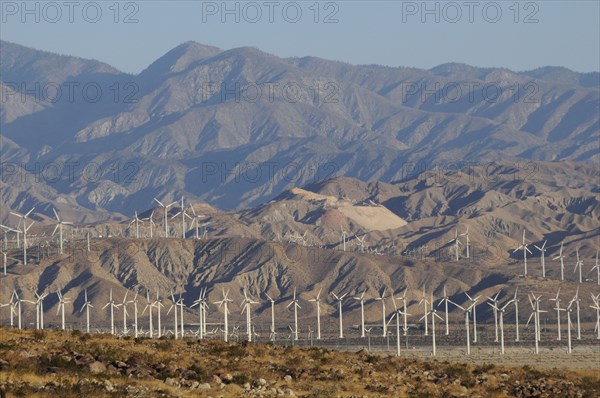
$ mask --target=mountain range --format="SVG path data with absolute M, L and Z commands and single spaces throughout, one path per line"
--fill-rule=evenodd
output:
M 593 167 L 600 160 L 598 140 L 600 129 L 600 74 L 579 74 L 563 68 L 547 67 L 521 73 L 499 68 L 478 68 L 460 64 L 444 64 L 429 70 L 375 66 L 358 66 L 311 57 L 282 59 L 253 48 L 222 49 L 189 42 L 174 48 L 137 75 L 129 75 L 101 62 L 53 54 L 2 41 L 0 45 L 2 105 L 0 112 L 2 156 L 1 219 L 6 222 L 8 208 L 25 211 L 34 204 L 51 217 L 51 204 L 69 212 L 75 221 L 86 222 L 122 219 L 151 206 L 154 196 L 169 201 L 184 196 L 194 202 L 203 202 L 223 210 L 242 210 L 265 203 L 289 189 L 339 176 L 392 183 L 438 167 L 452 169 L 501 161 L 519 167 L 536 167 L 527 162 L 569 161 Z

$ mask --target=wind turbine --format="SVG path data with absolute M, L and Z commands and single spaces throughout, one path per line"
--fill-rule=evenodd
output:
M 364 295 L 366 291 L 366 289 L 364 289 L 361 295 L 357 297 L 354 297 L 354 299 L 360 301 L 361 311 L 361 338 L 365 338 L 365 332 L 364 313 Z
M 178 339 L 179 332 L 178 313 L 178 302 L 175 298 L 173 292 L 174 291 L 171 291 L 172 303 L 167 312 L 167 316 L 169 314 L 171 310 L 174 310 L 174 339 Z
M 515 342 L 519 342 L 519 319 L 518 304 L 519 300 L 517 296 L 518 292 L 518 286 L 516 287 L 514 296 L 512 300 L 515 306 L 515 322 L 516 330 Z
M 449 243 L 454 243 L 455 255 L 455 261 L 458 262 L 459 260 L 459 254 L 460 250 L 459 246 L 462 245 L 458 237 L 458 228 L 456 228 L 455 233 L 455 237 L 448 242 Z M 425 317 L 425 321 L 427 324 L 427 320 Z
M 130 226 L 135 223 L 135 227 L 136 239 L 139 239 L 139 224 L 144 222 L 143 221 L 143 220 L 138 217 L 137 211 L 135 211 L 134 216 L 134 217 L 130 223 L 129 222 L 129 226 Z
M 573 303 L 573 301 L 571 301 L 568 306 L 566 310 L 567 314 L 567 328 L 568 348 L 568 354 L 572 353 L 572 345 L 571 332 L 572 326 L 571 315 L 572 309 L 571 307 Z
M 579 267 L 579 283 L 581 284 L 583 280 L 582 275 L 582 273 L 583 261 L 580 259 L 578 249 L 580 248 L 577 248 L 576 251 L 576 255 L 577 261 L 575 265 L 574 272 L 576 272 Z
M 247 336 L 248 342 L 252 342 L 252 335 L 253 333 L 251 319 L 251 305 L 258 303 L 254 301 L 248 296 L 246 287 L 243 290 L 244 295 L 244 299 L 241 306 L 242 308 L 242 314 L 245 310 L 246 314 L 246 318 Z
M 596 310 L 597 319 L 596 324 L 594 329 L 597 333 L 597 339 L 600 340 L 600 294 L 596 295 L 595 297 L 592 293 L 591 295 L 594 305 L 593 305 L 589 307 Z
M 59 306 L 57 310 L 57 317 L 60 312 L 61 314 L 62 321 L 61 326 L 62 324 L 61 329 L 65 331 L 65 304 L 70 303 L 69 299 L 65 297 L 61 294 L 60 290 L 59 288 L 56 292 L 58 296 L 59 300 Z
M 363 253 L 364 253 L 365 248 L 365 244 L 364 244 L 366 236 L 367 235 L 364 235 L 361 237 L 356 236 L 357 241 L 359 242 L 358 244 L 360 248 L 360 252 Z
M 563 253 L 563 242 L 561 242 L 561 245 L 560 250 L 558 256 L 554 257 L 553 260 L 555 260 L 560 259 L 561 267 L 560 266 L 561 272 L 561 281 L 565 280 L 564 279 L 564 257 L 562 253 Z
M 47 297 L 48 293 L 42 293 L 41 295 L 36 292 L 35 294 L 36 298 L 36 328 L 39 329 L 43 330 L 44 328 L 44 318 L 43 302 L 46 297 Z
M 109 301 L 101 308 L 104 309 L 109 306 L 110 312 L 111 333 L 111 334 L 115 336 L 114 317 L 114 309 L 119 307 L 121 305 L 119 304 L 115 304 L 114 299 L 113 301 L 112 287 L 110 290 L 109 297 Z
M 90 334 L 90 308 L 93 308 L 93 306 L 89 300 L 88 301 L 87 289 L 87 287 L 84 291 L 84 303 L 81 308 L 80 311 L 81 313 L 85 308 L 86 310 L 86 333 Z
M 165 233 L 165 237 L 168 237 L 169 233 L 168 232 L 168 209 L 172 206 L 177 204 L 177 202 L 174 202 L 165 206 L 165 205 L 158 200 L 159 199 L 154 198 L 154 199 L 164 210 L 164 223 Z
M 580 319 L 580 303 L 581 299 L 578 296 L 578 294 L 579 286 L 576 291 L 576 293 L 574 297 L 571 301 L 569 305 L 569 308 L 573 302 L 574 303 L 576 304 L 576 310 L 577 330 L 577 340 L 581 340 Z
M 427 298 L 427 296 L 425 292 L 425 287 L 423 287 L 423 296 L 419 302 L 418 304 L 419 304 L 423 303 L 424 307 L 424 316 L 419 320 L 425 320 L 424 324 L 425 326 L 425 331 L 424 336 L 428 336 L 428 317 L 430 310 L 429 306 L 430 302 Z
M 35 302 L 28 300 L 23 299 L 18 297 L 18 296 L 15 290 L 14 294 L 15 294 L 17 299 L 18 315 L 18 327 L 20 331 L 22 328 L 21 316 L 22 316 L 21 304 L 24 303 L 36 304 Z
M 499 307 L 498 307 L 496 301 L 494 304 L 490 303 L 487 303 L 495 309 L 495 311 L 499 312 L 500 322 L 500 335 L 501 351 L 501 355 L 504 355 L 505 351 L 504 346 L 504 329 L 503 316 L 506 309 L 512 302 L 511 300 L 504 304 L 506 305 Z
M 149 217 L 139 220 L 142 221 L 148 221 L 150 225 L 150 237 L 152 240 L 153 236 L 153 227 L 155 224 L 155 223 L 153 219 L 154 212 L 155 210 L 153 209 Z M 137 214 L 136 215 L 137 217 Z
M 138 337 L 139 332 L 138 325 L 138 303 L 137 299 L 138 295 L 138 290 L 136 289 L 134 297 L 134 299 L 126 303 L 128 303 L 133 304 L 134 308 L 134 337 Z
M 427 321 L 427 316 L 431 314 L 432 326 L 432 355 L 436 357 L 436 343 L 435 324 L 435 319 L 436 317 L 443 321 L 443 318 L 437 314 L 437 310 L 433 309 L 430 309 L 420 320 L 426 319 L 424 320 Z
M 445 335 L 449 335 L 448 313 L 448 308 L 449 298 L 446 292 L 446 288 L 444 284 L 443 292 L 444 296 L 443 297 L 438 304 L 438 308 L 443 302 L 445 305 L 445 324 L 446 330 Z
M 193 218 L 187 214 L 185 210 L 184 203 L 184 198 L 182 195 L 181 202 L 181 210 L 174 215 L 172 216 L 172 220 L 181 214 L 182 220 L 182 239 L 186 239 L 186 217 L 187 217 L 191 219 Z
M 228 297 L 229 291 L 228 289 L 226 293 L 224 289 L 222 293 L 224 298 L 220 301 L 213 303 L 215 304 L 219 304 L 219 309 L 222 305 L 223 306 L 224 312 L 224 341 L 227 342 L 228 340 L 228 313 L 229 315 L 228 307 L 228 303 L 233 301 Z
M 466 245 L 465 243 L 466 251 L 466 258 L 469 259 L 470 257 L 470 253 L 469 246 L 470 242 L 469 235 L 469 226 L 467 226 L 465 233 L 464 233 L 459 236 L 465 236 L 466 238 Z
M 540 334 L 541 336 L 540 329 L 540 313 L 546 312 L 548 311 L 543 311 L 539 309 L 539 303 L 542 296 L 535 296 L 532 292 L 528 297 L 532 308 L 532 312 L 528 320 L 526 325 L 528 325 L 532 318 L 534 321 L 535 338 L 534 336 L 535 344 L 535 354 L 539 354 L 539 348 Z
M 177 304 L 179 306 L 180 314 L 180 333 L 182 340 L 184 337 L 185 330 L 184 327 L 184 309 L 185 305 L 184 304 L 184 300 L 181 293 L 180 292 L 179 297 Z
M 394 311 L 391 317 L 390 318 L 390 322 L 392 321 L 395 316 L 396 320 L 396 340 L 397 356 L 400 356 L 401 352 L 400 335 L 400 315 L 403 315 L 406 322 L 406 317 L 408 314 L 404 311 L 401 310 L 397 307 L 395 298 L 394 297 L 392 293 L 391 297 L 393 302 L 394 307 Z M 405 333 L 406 335 L 406 331 L 405 329 Z
M 347 293 L 344 294 L 338 297 L 335 293 L 331 292 L 336 301 L 337 300 L 338 304 L 339 316 L 339 339 L 343 338 L 343 305 L 342 307 L 343 300 Z
M 498 314 L 497 309 L 498 311 L 497 305 L 498 301 L 498 297 L 501 292 L 501 288 L 494 297 L 488 297 L 488 301 L 489 301 L 494 305 L 492 305 L 494 317 L 495 331 L 495 342 L 498 342 Z
M 448 302 L 454 305 L 464 311 L 465 315 L 466 340 L 466 354 L 470 356 L 470 331 L 469 318 L 469 314 L 471 310 L 476 304 L 476 302 L 473 302 L 470 306 L 466 307 L 466 308 L 459 305 L 448 299 Z
M 559 297 L 560 291 L 560 287 L 557 292 L 557 294 L 555 298 L 548 299 L 551 301 L 555 301 L 556 303 L 556 307 L 554 308 L 557 312 L 557 340 L 560 341 L 561 339 L 561 328 L 560 311 L 565 311 L 565 308 L 560 308 L 560 303 L 561 299 Z
M 199 240 L 199 228 L 202 226 L 206 227 L 205 226 L 210 224 L 211 223 L 206 223 L 200 224 L 200 220 L 206 216 L 200 214 L 196 214 L 195 210 L 191 204 L 189 207 L 193 214 L 191 226 L 192 228 L 195 222 L 195 238 Z
M 547 240 L 545 240 L 541 247 L 539 247 L 536 245 L 534 245 L 535 248 L 540 251 L 541 255 L 542 275 L 543 279 L 544 278 L 546 277 L 545 264 L 545 255 L 546 249 L 545 247 L 547 243 Z
M 153 325 L 152 308 L 154 305 L 154 303 L 150 301 L 150 292 L 151 291 L 147 290 L 147 296 L 146 294 L 147 302 L 147 303 L 143 310 L 141 316 L 145 313 L 148 308 L 149 311 L 149 337 L 153 339 Z M 160 326 L 159 328 L 159 335 L 160 333 Z
M 34 223 L 34 221 L 33 220 L 31 224 L 27 225 L 27 217 L 33 212 L 34 208 L 33 208 L 23 215 L 20 214 L 15 212 L 11 212 L 9 213 L 15 216 L 20 217 L 20 222 L 24 223 L 23 224 L 23 228 L 22 230 L 23 236 L 23 264 L 27 266 L 27 233 L 28 231 Z
M 315 301 L 317 308 L 317 340 L 321 340 L 321 332 L 320 311 L 320 295 L 322 290 L 321 288 L 315 298 L 307 300 L 314 303 Z M 273 303 L 272 299 L 271 302 Z M 273 326 L 272 329 L 274 328 Z
M 382 305 L 382 327 L 383 329 L 382 336 L 385 337 L 387 336 L 387 328 L 386 315 L 385 296 L 387 288 L 385 286 L 380 296 L 376 298 L 377 301 L 381 301 Z
M 204 325 L 205 321 L 204 316 L 205 305 L 205 301 L 204 294 L 205 296 L 205 291 L 204 289 L 200 289 L 199 295 L 198 299 L 194 301 L 190 307 L 191 308 L 198 306 L 199 324 L 199 329 L 198 333 L 199 339 L 203 339 L 204 335 Z
M 523 240 L 521 245 L 512 252 L 515 253 L 520 250 L 522 249 L 523 250 L 524 260 L 524 277 L 527 277 L 528 273 L 527 272 L 527 252 L 532 253 L 525 241 L 525 230 L 523 230 Z
M 346 242 L 347 232 L 342 228 L 344 227 L 340 226 L 341 234 L 341 239 L 343 247 L 343 251 L 346 251 Z
M 597 283 L 600 287 L 600 270 L 599 255 L 597 250 L 596 257 L 595 266 L 591 268 L 590 272 L 592 272 L 595 268 L 597 271 Z M 6 263 L 6 256 L 5 258 L 5 265 Z M 6 272 L 5 273 L 6 275 Z
M 290 306 L 293 306 L 294 314 L 294 333 L 293 331 L 294 336 L 294 340 L 298 340 L 298 324 L 297 309 L 302 307 L 298 304 L 298 300 L 296 296 L 296 288 L 294 288 L 293 298 L 291 302 L 287 305 L 288 310 Z
M 120 305 L 122 307 L 123 313 L 123 334 L 125 337 L 128 333 L 127 324 L 127 317 L 128 313 L 126 307 L 126 305 L 130 302 L 127 302 L 127 300 L 128 290 L 127 289 L 122 302 Z
M 473 299 L 469 294 L 465 292 L 465 294 L 471 302 L 472 303 L 473 319 L 473 343 L 477 343 L 478 341 L 477 324 L 477 318 L 476 314 L 477 314 L 476 310 L 478 301 L 481 297 L 481 295 L 477 296 Z
M 153 303 L 157 310 L 157 335 L 159 339 L 162 335 L 163 330 L 161 326 L 161 308 L 165 306 L 162 304 L 162 300 L 159 295 L 159 291 L 157 288 L 156 295 L 156 299 Z
M 57 223 L 55 228 L 52 234 L 53 237 L 57 230 L 59 231 L 59 246 L 60 254 L 63 254 L 63 225 L 70 225 L 73 223 L 71 222 L 66 222 L 61 220 L 56 211 L 54 207 L 53 210 Z
M 407 316 L 409 315 L 407 312 L 407 303 L 406 294 L 408 289 L 406 287 L 403 292 L 403 295 L 398 299 L 403 301 L 403 319 L 404 323 L 403 328 L 404 336 L 406 336 L 408 331 Z

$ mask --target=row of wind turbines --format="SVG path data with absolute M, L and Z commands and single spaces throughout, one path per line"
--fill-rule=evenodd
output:
M 165 306 L 157 290 L 155 296 L 146 290 L 146 304 L 140 312 L 137 290 L 131 299 L 128 289 L 121 301 L 116 301 L 111 288 L 108 300 L 101 309 L 109 311 L 110 331 L 112 335 L 157 338 L 167 334 L 176 339 L 188 336 L 202 339 L 221 334 L 224 341 L 229 341 L 230 337 L 238 334 L 236 327 L 231 328 L 229 320 L 232 301 L 228 290 L 223 289 L 221 299 L 212 303 L 220 309 L 223 317 L 221 322 L 211 323 L 217 327 L 207 331 L 209 303 L 206 288 L 202 288 L 198 297 L 188 308 L 198 307 L 198 322 L 189 323 L 186 331 L 184 319 L 185 302 L 182 296 L 176 297 L 174 293 L 170 293 L 171 304 L 166 313 L 173 316 L 173 327 L 168 329 L 162 325 L 161 312 Z M 437 355 L 436 320 L 445 323 L 445 335 L 450 336 L 449 307 L 453 306 L 464 313 L 464 334 L 457 332 L 465 339 L 466 355 L 471 355 L 471 344 L 479 341 L 477 323 L 477 306 L 483 296 L 472 296 L 465 292 L 466 304 L 459 304 L 447 294 L 444 286 L 443 297 L 435 302 L 432 292 L 428 295 L 423 288 L 422 296 L 416 305 L 424 307 L 419 322 L 423 321 L 423 336 L 431 336 L 432 356 Z M 408 313 L 407 288 L 400 294 L 388 295 L 385 287 L 382 292 L 373 299 L 381 303 L 381 323 L 382 337 L 396 336 L 397 356 L 401 353 L 401 335 L 406 336 L 410 327 L 407 319 L 413 315 Z M 518 287 L 513 296 L 503 301 L 499 298 L 502 291 L 484 299 L 493 311 L 495 343 L 499 343 L 499 354 L 505 355 L 505 327 L 508 323 L 504 316 L 510 306 L 514 306 L 514 327 L 515 342 L 519 342 L 522 324 L 519 317 Z M 567 352 L 572 353 L 572 329 L 576 330 L 576 339 L 581 341 L 581 300 L 578 287 L 574 297 L 563 307 L 559 289 L 555 297 L 549 299 L 555 306 L 549 310 L 556 311 L 557 341 L 562 341 L 564 324 L 561 320 L 561 313 L 566 313 Z M 25 302 L 35 307 L 35 329 L 44 329 L 44 302 L 50 292 L 35 293 L 33 301 L 26 299 L 14 289 L 8 303 L 0 303 L 0 308 L 8 306 L 10 327 L 23 328 L 23 309 Z M 542 296 L 531 292 L 527 296 L 532 311 L 524 327 L 532 323 L 534 328 L 534 352 L 538 355 L 541 338 L 541 314 L 549 311 L 541 309 Z M 258 336 L 253 325 L 253 306 L 261 304 L 249 295 L 248 289 L 243 288 L 243 297 L 240 303 L 241 313 L 245 314 L 246 338 L 250 343 Z M 293 312 L 293 324 L 287 326 L 294 342 L 300 339 L 298 312 L 302 307 L 295 288 L 286 308 Z M 344 304 L 348 294 L 331 292 L 332 303 L 336 309 L 339 324 L 337 336 L 343 340 L 348 329 L 343 326 Z M 321 306 L 323 300 L 321 288 L 314 297 L 308 300 L 316 306 L 316 336 L 309 327 L 310 338 L 322 339 L 322 319 Z M 360 338 L 370 337 L 372 328 L 366 328 L 364 303 L 367 302 L 366 289 L 351 298 L 360 304 L 361 319 L 359 328 Z M 265 292 L 266 304 L 270 303 L 270 321 L 269 340 L 274 342 L 278 333 L 275 307 L 277 300 Z M 57 289 L 57 316 L 60 315 L 60 329 L 66 330 L 66 305 L 71 303 L 71 299 L 63 295 L 61 289 Z M 78 312 L 85 312 L 85 332 L 91 333 L 91 311 L 95 308 L 84 289 L 84 301 Z M 595 327 L 596 339 L 600 340 L 600 295 L 591 295 L 592 303 L 589 307 L 595 310 L 596 320 Z M 148 331 L 144 332 L 139 324 L 139 318 L 148 313 Z M 122 311 L 122 332 L 116 325 L 116 311 Z M 128 306 L 133 308 L 133 322 L 128 324 Z M 385 302 L 391 299 L 394 311 L 388 313 Z M 395 321 L 395 333 L 391 332 L 391 324 Z M 197 326 L 193 331 L 189 326 Z

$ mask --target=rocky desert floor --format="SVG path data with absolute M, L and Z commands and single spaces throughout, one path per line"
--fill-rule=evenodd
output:
M 132 338 L 116 338 L 105 334 L 89 335 L 78 332 L 40 331 L 21 331 L 0 329 L 0 388 L 2 396 L 55 397 L 278 397 L 508 397 L 600 397 L 600 364 L 597 346 L 579 346 L 571 356 L 557 349 L 542 350 L 537 356 L 530 353 L 509 351 L 501 358 L 493 348 L 475 348 L 471 357 L 467 358 L 461 348 L 440 349 L 436 358 L 427 358 L 427 348 L 403 350 L 400 358 L 380 350 L 339 351 L 324 348 L 223 342 L 219 340 L 187 340 Z

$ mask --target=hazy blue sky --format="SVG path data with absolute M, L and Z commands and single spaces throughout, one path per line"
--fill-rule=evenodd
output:
M 28 11 L 23 9 L 23 2 L 2 0 L 1 39 L 45 50 L 101 60 L 127 72 L 139 72 L 164 53 L 181 43 L 192 40 L 226 49 L 243 46 L 253 46 L 282 57 L 311 55 L 358 64 L 378 64 L 427 68 L 448 62 L 462 62 L 477 66 L 501 66 L 516 70 L 527 70 L 546 65 L 563 66 L 583 72 L 600 70 L 600 7 L 598 1 L 483 1 L 427 2 L 426 8 L 433 11 L 427 15 L 420 1 L 320 1 L 285 1 L 227 2 L 226 7 L 234 12 L 226 15 L 223 1 L 121 1 L 116 8 L 113 1 L 75 2 L 70 7 L 62 0 L 54 2 L 27 2 Z

